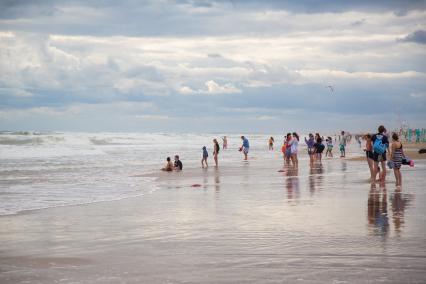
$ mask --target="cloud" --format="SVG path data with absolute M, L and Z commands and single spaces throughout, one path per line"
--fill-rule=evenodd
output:
M 213 58 L 219 58 L 223 57 L 219 54 L 215 53 L 210 53 L 212 54 L 207 54 L 208 57 Z
M 32 93 L 25 90 L 16 90 L 15 95 L 15 96 L 20 97 L 32 97 L 33 95 Z
M 259 116 L 254 119 L 258 120 L 263 121 L 273 120 L 277 119 L 277 118 L 273 116 L 263 115 L 261 116 Z
M 426 98 L 426 93 L 424 92 L 418 92 L 416 93 L 412 93 L 411 92 L 410 97 L 417 99 L 421 99 Z
M 241 93 L 242 91 L 243 90 L 237 88 L 231 84 L 229 83 L 225 83 L 227 84 L 220 85 L 213 80 L 208 80 L 210 81 L 205 82 L 206 89 L 193 90 L 193 89 L 187 86 L 181 87 L 179 90 L 180 93 L 185 95 L 202 94 L 214 95 L 219 94 L 230 94 Z
M 0 96 L 3 95 L 19 98 L 30 98 L 34 96 L 34 94 L 24 89 L 14 88 L 0 88 Z
M 366 19 L 364 17 L 363 19 L 351 22 L 350 25 L 355 27 L 360 26 L 366 23 Z
M 400 41 L 405 42 L 412 42 L 420 44 L 426 44 L 426 30 L 418 30 L 408 35 L 401 39 L 400 40 Z
M 241 90 L 229 83 L 223 85 L 219 85 L 219 84 L 212 80 L 208 81 L 204 84 L 207 86 L 207 91 L 202 91 L 202 92 L 210 94 L 224 94 L 241 93 Z
M 195 116 L 199 119 L 218 116 L 237 120 L 254 119 L 256 127 L 262 128 L 273 118 L 281 119 L 308 113 L 316 118 L 319 113 L 334 114 L 342 120 L 350 114 L 368 116 L 372 111 L 379 116 L 396 106 L 408 111 L 415 121 L 424 120 L 424 96 L 418 96 L 426 87 L 425 51 L 423 37 L 426 15 L 424 1 L 323 1 L 318 6 L 309 1 L 258 1 L 252 0 L 218 1 L 177 0 L 143 1 L 124 0 L 118 4 L 114 1 L 50 0 L 19 1 L 0 2 L 0 109 L 9 119 L 0 126 L 35 124 L 86 126 L 86 121 L 91 121 L 93 128 L 107 120 L 110 127 L 126 127 L 125 121 L 135 129 L 141 125 L 146 129 L 176 129 L 175 121 L 181 119 L 181 125 L 190 126 Z M 331 98 L 325 84 L 336 85 L 335 96 Z M 26 120 L 13 119 L 13 112 L 20 113 Z M 49 110 L 55 117 L 55 124 L 48 119 Z M 401 41 L 421 43 L 401 45 Z M 167 119 L 169 111 L 173 111 L 173 119 Z M 302 111 L 289 114 L 293 109 Z M 384 107 L 376 109 L 377 103 Z M 230 127 L 224 121 L 223 127 Z

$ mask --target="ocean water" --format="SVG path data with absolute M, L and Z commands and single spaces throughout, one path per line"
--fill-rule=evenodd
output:
M 186 170 L 200 166 L 201 148 L 206 145 L 211 156 L 213 146 L 212 139 L 216 138 L 220 141 L 224 134 L 190 134 L 104 133 L 61 133 L 1 132 L 0 137 L 0 215 L 13 214 L 23 211 L 60 206 L 73 205 L 114 200 L 153 193 L 157 188 L 154 178 L 142 176 L 156 171 L 163 166 L 166 157 L 179 154 Z M 220 154 L 220 165 L 234 164 L 241 161 L 241 154 L 237 150 L 241 143 L 239 135 L 229 135 L 229 150 Z M 270 154 L 267 149 L 268 135 L 247 135 L 250 140 L 252 153 L 260 158 L 268 158 Z M 283 135 L 274 135 L 278 152 L 282 143 Z M 301 142 L 301 152 L 304 147 Z

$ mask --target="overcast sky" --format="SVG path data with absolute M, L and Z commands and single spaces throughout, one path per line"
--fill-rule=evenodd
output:
M 327 130 L 373 130 L 381 123 L 394 128 L 401 122 L 418 127 L 426 127 L 426 1 L 312 1 L 263 1 L 245 0 L 213 1 L 191 0 L 115 1 L 109 0 L 97 1 L 1 0 L 0 5 L 0 130 L 100 131 L 247 132 L 274 132 Z

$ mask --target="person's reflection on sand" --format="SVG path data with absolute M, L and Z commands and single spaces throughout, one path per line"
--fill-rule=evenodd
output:
M 317 164 L 315 164 L 310 168 L 309 175 L 309 190 L 311 194 L 311 196 L 313 195 L 317 188 L 322 186 L 323 176 L 322 177 L 323 171 L 323 167 L 321 163 Z
M 299 197 L 299 186 L 298 167 L 288 166 L 286 172 L 285 171 L 286 179 L 287 197 L 289 201 L 293 200 L 297 200 Z
M 391 196 L 390 198 L 392 211 L 392 217 L 394 228 L 396 233 L 399 234 L 401 233 L 404 226 L 405 221 L 404 218 L 405 209 L 410 206 L 410 203 L 413 198 L 412 196 L 408 194 L 404 194 L 401 192 L 401 188 L 397 188 Z
M 208 187 L 208 174 L 207 172 L 203 170 L 203 188 L 206 190 Z
M 215 171 L 214 181 L 215 187 L 215 191 L 218 195 L 220 191 L 220 175 L 218 171 Z M 219 195 L 216 196 L 219 197 Z
M 343 166 L 341 168 L 342 172 L 346 172 L 347 170 L 347 162 L 344 160 L 343 159 L 341 165 Z
M 368 197 L 368 220 L 369 228 L 371 229 L 371 233 L 375 235 L 386 236 L 388 235 L 389 224 L 388 220 L 387 207 L 387 195 L 386 188 L 381 188 L 377 191 L 375 187 L 371 187 Z

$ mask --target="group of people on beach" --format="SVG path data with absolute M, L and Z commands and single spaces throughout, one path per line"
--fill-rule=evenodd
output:
M 390 144 L 386 129 L 383 125 L 379 125 L 377 133 L 373 135 L 369 134 L 362 136 L 356 136 L 355 139 L 361 146 L 361 137 L 366 142 L 364 150 L 370 171 L 370 180 L 373 185 L 378 181 L 381 185 L 385 183 L 386 175 L 386 166 L 393 169 L 396 180 L 396 185 L 401 186 L 402 182 L 402 178 L 400 169 L 402 164 L 408 164 L 412 165 L 412 161 L 410 161 L 405 157 L 402 144 L 399 140 L 399 136 L 396 132 L 391 135 L 392 140 Z M 326 150 L 325 157 L 333 158 L 333 138 L 329 136 L 326 139 L 318 133 L 313 134 L 309 133 L 308 137 L 304 138 L 311 167 L 317 162 L 321 163 L 324 150 Z M 298 152 L 300 137 L 296 132 L 288 133 L 285 137 L 281 149 L 286 166 L 291 164 L 294 168 L 298 168 Z M 339 142 L 340 158 L 346 157 L 346 147 L 348 142 L 353 137 L 342 130 L 339 136 Z M 165 167 L 161 169 L 167 171 L 181 171 L 183 167 L 178 155 L 175 155 L 173 164 L 168 156 Z M 244 160 L 247 160 L 250 147 L 249 141 L 245 136 L 241 136 L 242 143 L 238 150 L 244 154 Z M 216 168 L 219 163 L 218 158 L 221 148 L 216 137 L 213 141 L 213 157 Z M 202 168 L 208 167 L 208 160 L 209 154 L 206 146 L 202 146 L 202 158 L 201 162 Z M 269 150 L 273 151 L 275 141 L 272 135 L 268 141 Z M 226 135 L 222 138 L 223 144 L 222 150 L 228 149 L 228 141 Z
M 181 171 L 183 167 L 182 163 L 180 160 L 178 155 L 175 155 L 175 160 L 174 165 L 171 161 L 170 157 L 166 157 L 166 165 L 161 169 L 164 171 L 172 171 L 174 170 Z M 245 136 L 241 136 L 242 144 L 239 150 L 244 154 L 244 160 L 248 160 L 248 155 L 250 146 L 249 145 L 249 140 Z M 213 141 L 213 158 L 215 163 L 215 167 L 218 167 L 219 162 L 218 160 L 218 156 L 221 148 L 217 139 L 215 138 Z M 201 162 L 202 168 L 208 167 L 208 160 L 209 154 L 206 146 L 202 146 L 202 157 Z M 222 139 L 223 142 L 222 147 L 223 151 L 228 148 L 228 141 L 225 135 Z
M 405 164 L 413 166 L 413 162 L 406 158 L 403 150 L 403 146 L 399 139 L 399 135 L 394 132 L 391 136 L 391 144 L 386 129 L 383 125 L 379 125 L 377 134 L 372 135 L 367 133 L 364 137 L 366 144 L 365 148 L 366 158 L 370 171 L 370 181 L 374 186 L 377 181 L 382 185 L 385 183 L 386 177 L 386 166 L 393 169 L 396 181 L 396 186 L 401 186 L 402 184 L 401 165 Z
M 314 135 L 310 132 L 308 140 L 305 136 L 305 141 L 310 159 L 310 165 L 312 166 L 316 160 L 317 161 L 322 162 L 322 153 L 326 148 L 326 157 L 333 157 L 333 139 L 329 135 L 325 140 L 326 146 L 323 142 L 325 138 L 318 133 Z M 284 160 L 287 165 L 291 164 L 296 167 L 298 166 L 298 161 L 299 135 L 295 132 L 286 134 L 281 150 Z M 166 166 L 162 170 L 167 171 L 178 170 L 182 170 L 182 163 L 179 159 L 179 155 L 176 155 L 174 165 L 171 161 L 170 157 L 167 158 Z M 245 136 L 241 136 L 242 144 L 238 150 L 244 154 L 244 160 L 248 160 L 248 155 L 250 147 L 249 141 Z M 221 148 L 216 137 L 213 141 L 213 157 L 215 164 L 217 168 L 219 163 L 218 158 Z M 208 168 L 208 160 L 209 154 L 206 146 L 202 146 L 202 157 L 201 164 L 202 168 Z M 341 131 L 341 138 L 339 134 L 341 157 L 345 157 L 345 149 L 347 141 L 344 131 Z M 268 141 L 269 150 L 274 151 L 275 138 L 271 136 Z M 223 145 L 222 149 L 224 150 L 228 148 L 228 141 L 226 136 L 222 137 Z
M 242 144 L 240 148 L 239 147 L 239 151 L 243 152 L 244 156 L 244 160 L 248 160 L 249 146 L 249 141 L 245 136 L 241 136 Z M 220 146 L 217 140 L 218 139 L 213 139 L 213 156 L 215 164 L 215 167 L 218 167 L 218 155 L 220 151 Z M 207 163 L 208 156 L 208 152 L 206 146 L 203 146 L 202 150 L 203 152 L 202 161 L 201 159 L 202 168 L 207 167 L 208 167 L 208 161 Z M 223 142 L 223 147 L 222 149 L 224 150 L 228 148 L 228 143 L 226 135 L 222 138 Z

